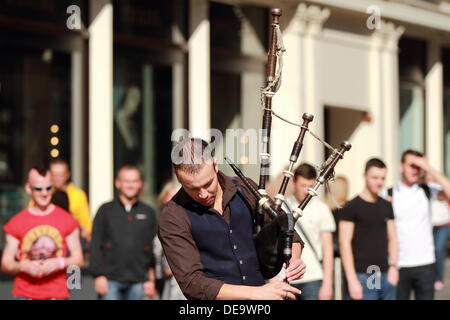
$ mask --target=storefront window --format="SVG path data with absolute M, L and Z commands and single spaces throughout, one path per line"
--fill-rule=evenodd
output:
M 171 154 L 172 143 L 171 139 L 175 101 L 183 92 L 178 92 L 174 88 L 183 88 L 184 78 L 182 70 L 185 62 L 185 52 L 173 39 L 172 30 L 177 29 L 178 34 L 184 34 L 186 10 L 184 2 L 174 0 L 157 2 L 141 1 L 114 1 L 114 86 L 113 97 L 114 119 L 114 167 L 115 173 L 122 165 L 135 165 L 142 171 L 145 180 L 143 196 L 143 200 L 155 206 L 156 197 L 166 181 L 172 179 Z
M 135 165 L 143 172 L 145 183 L 144 198 L 152 203 L 156 194 L 164 182 L 171 178 L 171 168 L 170 155 L 171 151 L 172 113 L 172 70 L 171 66 L 154 65 L 142 62 L 132 62 L 126 58 L 117 60 L 115 67 L 114 86 L 114 165 L 116 173 L 122 165 Z
M 125 1 L 114 1 L 114 27 L 117 34 L 136 36 L 143 36 L 149 39 L 158 39 L 168 41 L 170 42 L 172 37 L 170 27 L 173 20 L 173 1 L 159 1 L 137 0 L 129 0 Z
M 37 161 L 44 161 L 58 157 L 70 160 L 70 73 L 70 55 L 49 49 L 41 50 L 8 49 L 2 48 L 2 57 L 0 61 L 0 215 L 3 223 L 26 206 L 27 198 L 23 186 L 26 181 L 27 170 Z
M 66 9 L 73 4 L 79 8 L 81 22 L 87 21 L 88 11 L 88 0 L 70 0 L 12 1 L 0 0 L 0 19 L 2 27 L 0 31 L 0 200 L 0 250 L 3 246 L 4 237 L 1 226 L 16 213 L 26 207 L 29 199 L 24 190 L 28 169 L 37 162 L 46 161 L 56 158 L 62 158 L 70 162 L 71 158 L 71 137 L 72 59 L 72 51 L 81 49 L 79 45 L 82 41 L 79 32 L 67 29 L 68 14 Z
M 258 97 L 259 90 L 263 83 L 263 77 L 260 83 L 253 80 L 258 80 L 258 75 L 263 75 L 266 61 L 265 52 L 267 33 L 268 12 L 265 8 L 253 6 L 234 6 L 226 4 L 211 2 L 209 11 L 211 30 L 210 36 L 211 46 L 211 127 L 220 130 L 224 140 L 216 146 L 245 170 L 250 156 L 248 152 L 248 145 L 244 145 L 245 138 L 239 136 L 238 131 L 227 137 L 227 129 L 245 129 L 241 132 L 251 128 L 258 129 L 255 125 L 248 122 L 243 115 L 244 108 L 248 111 L 253 109 L 259 112 Z M 219 168 L 227 174 L 234 175 L 233 171 L 225 164 L 220 164 Z M 255 99 L 249 98 L 255 95 Z M 234 139 L 228 142 L 227 139 Z
M 407 149 L 412 149 L 425 152 L 425 88 L 425 73 L 426 49 L 425 42 L 407 38 L 403 38 L 399 41 L 400 53 L 399 57 L 400 87 L 399 142 L 400 154 Z M 416 52 L 412 56 L 410 52 Z
M 68 17 L 67 8 L 70 6 L 76 6 L 80 9 L 81 21 L 87 21 L 88 13 L 87 6 L 89 1 L 85 0 L 41 0 L 37 1 L 17 0 L 0 0 L 0 15 L 3 15 L 9 18 L 9 21 L 17 21 L 23 19 L 29 23 L 32 24 L 43 22 L 49 27 L 53 27 L 57 28 L 60 27 L 65 28 Z
M 400 132 L 400 141 L 399 145 L 401 152 L 408 149 L 418 150 L 424 152 L 424 92 L 421 86 L 409 83 L 400 83 L 400 124 L 399 128 Z

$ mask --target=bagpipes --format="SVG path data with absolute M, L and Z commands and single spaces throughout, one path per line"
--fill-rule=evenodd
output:
M 303 121 L 301 125 L 289 121 L 276 114 L 272 108 L 272 98 L 281 85 L 282 57 L 284 50 L 279 23 L 282 13 L 280 9 L 271 9 L 272 19 L 271 34 L 266 73 L 266 85 L 261 91 L 261 102 L 263 109 L 262 134 L 261 139 L 262 151 L 260 155 L 260 176 L 258 190 L 250 183 L 241 171 L 229 158 L 225 157 L 225 161 L 229 164 L 238 177 L 243 181 L 258 201 L 258 209 L 254 233 L 254 242 L 259 261 L 262 274 L 265 279 L 269 279 L 277 275 L 285 263 L 287 268 L 292 255 L 292 245 L 295 223 L 302 216 L 302 212 L 313 197 L 318 195 L 317 191 L 320 186 L 327 183 L 334 175 L 334 169 L 338 161 L 343 158 L 345 152 L 351 149 L 351 143 L 343 141 L 338 150 L 332 147 L 312 132 L 309 128 L 309 123 L 313 121 L 314 115 L 307 113 L 302 114 Z M 319 169 L 319 174 L 313 187 L 309 189 L 309 195 L 291 212 L 285 211 L 282 205 L 285 200 L 284 195 L 289 182 L 294 175 L 293 170 L 301 152 L 306 131 L 332 151 L 332 153 Z M 294 144 L 289 160 L 289 166 L 287 170 L 283 171 L 284 177 L 278 193 L 272 201 L 265 189 L 269 177 L 270 161 L 270 138 L 272 118 L 273 115 L 290 124 L 300 127 L 300 133 Z M 271 222 L 264 225 L 264 211 L 270 216 Z

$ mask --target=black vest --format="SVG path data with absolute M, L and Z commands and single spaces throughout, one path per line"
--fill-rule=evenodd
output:
M 246 201 L 240 191 L 237 191 L 235 195 L 229 203 L 231 214 L 231 221 L 229 226 L 224 218 L 216 213 L 210 212 L 205 208 L 195 208 L 191 206 L 185 209 L 191 222 L 191 229 L 193 237 L 200 254 L 204 275 L 209 278 L 213 278 L 224 282 L 228 284 L 241 285 L 257 286 L 266 284 L 260 271 L 258 260 L 252 236 L 253 226 L 252 216 Z

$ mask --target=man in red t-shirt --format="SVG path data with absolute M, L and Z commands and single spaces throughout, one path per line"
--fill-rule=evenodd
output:
M 52 193 L 51 175 L 47 168 L 35 167 L 29 171 L 28 178 L 25 188 L 33 200 L 34 206 L 23 210 L 12 218 L 4 227 L 6 234 L 6 245 L 3 252 L 1 266 L 3 271 L 16 275 L 12 293 L 15 298 L 22 299 L 66 299 L 70 297 L 67 285 L 66 267 L 71 266 L 82 266 L 84 262 L 79 237 L 78 222 L 67 212 L 61 208 L 51 203 Z M 66 257 L 68 251 L 70 252 L 70 256 Z

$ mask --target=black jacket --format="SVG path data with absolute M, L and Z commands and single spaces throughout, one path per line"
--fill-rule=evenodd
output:
M 94 220 L 90 256 L 90 271 L 94 277 L 103 275 L 112 280 L 124 282 L 140 282 L 148 279 L 148 269 L 154 267 L 155 261 L 153 253 L 153 240 L 156 234 L 157 228 L 156 216 L 153 209 L 139 201 L 127 212 L 123 204 L 117 199 L 103 205 L 99 209 Z

